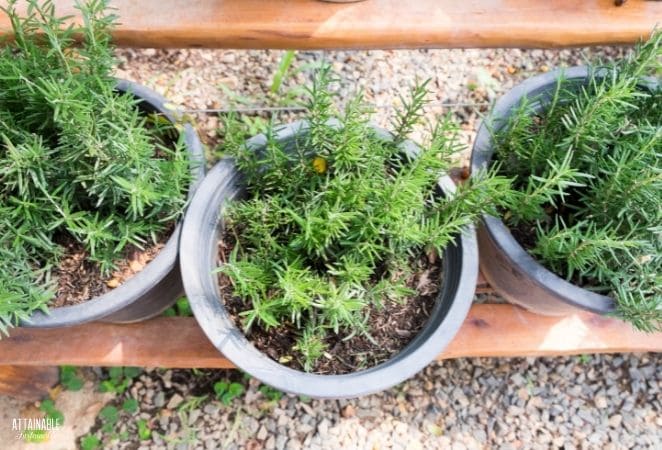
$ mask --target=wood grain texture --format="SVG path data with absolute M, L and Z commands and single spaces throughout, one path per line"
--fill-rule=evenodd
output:
M 139 366 L 180 368 L 231 368 L 232 364 L 218 353 L 198 326 L 194 318 L 162 317 L 138 324 L 120 325 L 94 323 L 67 329 L 13 329 L 9 338 L 0 339 L 0 365 L 22 365 Z M 496 356 L 501 357 L 562 355 L 599 353 L 662 351 L 662 333 L 646 334 L 634 331 L 629 325 L 617 320 L 586 314 L 563 317 L 546 317 L 533 314 L 513 305 L 503 304 L 478 304 L 473 306 L 459 333 L 439 359 L 466 357 Z
M 57 367 L 21 366 L 9 365 L 11 366 L 0 366 L 0 394 L 28 401 L 37 401 L 48 395 L 49 391 L 59 380 L 59 372 Z
M 289 49 L 384 48 L 555 47 L 606 44 L 629 44 L 650 33 L 657 23 L 662 23 L 662 1 L 630 0 L 621 6 L 615 6 L 613 0 L 369 0 L 357 3 L 330 3 L 313 0 L 192 0 L 184 2 L 177 0 L 111 0 L 111 5 L 117 9 L 121 23 L 115 32 L 115 40 L 120 46 L 144 47 L 285 48 Z M 73 0 L 55 0 L 59 14 L 76 14 Z M 11 31 L 7 18 L 0 14 L 0 34 L 7 34 Z

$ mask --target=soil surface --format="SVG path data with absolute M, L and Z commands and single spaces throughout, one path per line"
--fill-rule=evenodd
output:
M 523 223 L 516 227 L 509 227 L 510 232 L 515 239 L 523 248 L 529 252 L 535 248 L 537 242 L 536 235 L 536 225 L 526 224 Z
M 62 245 L 64 254 L 60 261 L 59 267 L 53 271 L 53 275 L 57 280 L 57 293 L 48 305 L 55 308 L 79 304 L 106 293 L 120 286 L 126 281 L 143 270 L 145 266 L 155 258 L 164 246 L 172 231 L 172 226 L 158 238 L 160 242 L 146 246 L 142 249 L 132 245 L 128 245 L 123 254 L 123 259 L 116 262 L 116 269 L 108 275 L 103 274 L 98 264 L 89 260 L 88 253 L 82 245 L 71 238 L 63 239 Z
M 359 333 L 352 336 L 347 332 L 335 334 L 330 330 L 326 341 L 327 347 L 324 355 L 316 364 L 312 372 L 322 374 L 342 374 L 362 370 L 373 367 L 390 359 L 398 353 L 420 332 L 426 323 L 434 306 L 441 283 L 442 275 L 441 260 L 435 255 L 428 256 L 424 255 L 412 261 L 414 273 L 407 281 L 407 286 L 420 294 L 401 301 L 386 300 L 383 305 L 369 304 L 362 313 L 368 318 L 366 325 L 369 336 Z M 258 349 L 277 362 L 299 370 L 303 368 L 296 351 L 292 350 L 301 334 L 301 330 L 291 323 L 287 322 L 276 328 L 266 329 L 258 324 L 253 324 L 246 336 Z M 241 313 L 250 309 L 251 305 L 241 298 L 234 295 L 231 280 L 223 274 L 219 274 L 219 286 L 225 306 L 239 328 L 244 329 Z M 219 242 L 219 259 L 221 263 L 227 261 L 234 245 L 234 238 L 227 235 Z

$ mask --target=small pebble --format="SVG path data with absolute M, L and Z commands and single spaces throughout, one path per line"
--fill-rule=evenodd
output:
M 350 418 L 355 416 L 356 412 L 355 408 L 350 404 L 347 404 L 341 411 L 341 416 L 344 418 Z
M 182 396 L 178 394 L 174 394 L 170 399 L 166 407 L 171 410 L 172 410 L 178 407 L 183 401 L 184 400 Z

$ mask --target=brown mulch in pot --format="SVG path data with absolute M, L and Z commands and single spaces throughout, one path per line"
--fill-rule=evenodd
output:
M 59 307 L 70 306 L 82 303 L 104 294 L 120 286 L 129 279 L 143 270 L 147 264 L 156 258 L 172 233 L 173 226 L 159 236 L 159 242 L 147 245 L 142 249 L 133 245 L 127 245 L 123 253 L 123 258 L 116 262 L 116 269 L 109 274 L 103 274 L 98 264 L 88 259 L 89 254 L 81 244 L 69 237 L 62 238 L 60 244 L 63 248 L 64 254 L 60 259 L 58 267 L 53 270 L 53 275 L 57 282 L 56 296 L 49 302 L 49 307 Z
M 382 306 L 371 304 L 366 307 L 362 314 L 368 317 L 366 324 L 369 337 L 358 332 L 352 336 L 342 330 L 337 335 L 330 331 L 326 340 L 327 348 L 323 357 L 319 360 L 311 372 L 321 374 L 343 374 L 370 368 L 387 361 L 396 355 L 414 339 L 425 325 L 435 304 L 441 284 L 442 274 L 442 262 L 436 255 L 422 255 L 411 261 L 414 273 L 407 281 L 408 287 L 416 290 L 419 294 L 399 302 L 386 300 Z M 294 369 L 304 370 L 298 354 L 293 348 L 302 331 L 293 324 L 285 321 L 278 327 L 267 329 L 255 322 L 245 336 L 254 346 L 274 360 Z M 223 274 L 219 274 L 218 279 L 221 296 L 225 306 L 239 329 L 244 329 L 241 313 L 250 309 L 251 305 L 234 294 L 231 280 Z M 227 261 L 234 245 L 234 238 L 227 235 L 219 241 L 219 259 L 221 263 Z

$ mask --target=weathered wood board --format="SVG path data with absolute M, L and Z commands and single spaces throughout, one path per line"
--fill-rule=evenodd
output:
M 120 46 L 142 47 L 286 48 L 291 49 L 377 48 L 381 49 L 404 48 L 542 47 L 556 47 L 607 44 L 629 44 L 650 33 L 657 24 L 662 23 L 662 1 L 630 0 L 618 7 L 613 0 L 368 0 L 356 3 L 330 3 L 313 0 L 199 0 L 182 2 L 177 0 L 110 0 L 120 18 L 120 24 L 113 35 Z M 73 0 L 55 0 L 59 14 L 78 16 Z M 0 12 L 0 34 L 8 35 L 11 29 L 6 16 Z

